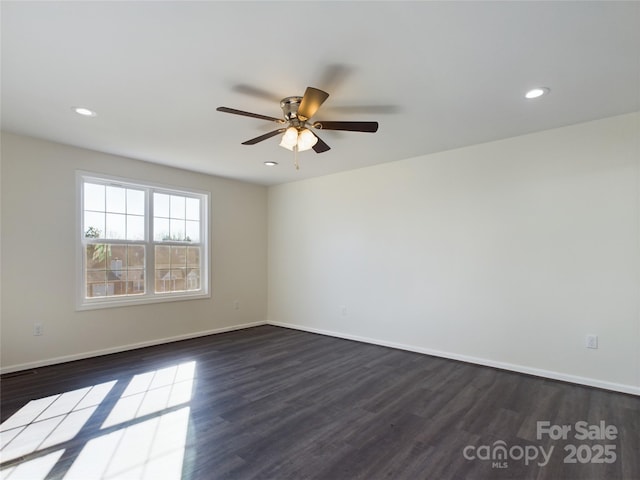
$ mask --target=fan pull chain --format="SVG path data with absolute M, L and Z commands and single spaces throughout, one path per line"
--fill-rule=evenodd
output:
M 298 155 L 298 148 L 296 144 L 293 149 L 294 151 L 294 163 L 296 170 L 299 170 Z

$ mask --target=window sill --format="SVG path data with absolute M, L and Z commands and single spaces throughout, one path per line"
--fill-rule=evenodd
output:
M 133 298 L 134 297 L 124 298 L 115 298 L 106 300 L 103 298 L 93 301 L 88 301 L 84 300 L 76 304 L 76 311 L 81 311 L 132 306 L 181 301 L 204 299 L 212 298 L 210 293 L 204 293 L 198 292 L 192 294 L 166 295 L 144 296 Z

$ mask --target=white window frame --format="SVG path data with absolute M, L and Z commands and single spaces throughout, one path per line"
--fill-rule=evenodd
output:
M 210 193 L 203 190 L 165 185 L 98 173 L 83 171 L 76 171 L 76 227 L 75 231 L 76 253 L 76 310 L 85 310 L 185 300 L 210 298 L 211 271 L 209 258 L 210 246 L 210 229 L 209 225 Z M 145 190 L 145 237 L 144 241 L 108 240 L 112 244 L 132 244 L 145 246 L 145 265 L 144 269 L 145 293 L 135 295 L 86 297 L 86 261 L 84 249 L 86 243 L 84 239 L 84 182 L 118 186 Z M 159 242 L 154 240 L 153 203 L 153 193 L 172 194 L 199 198 L 201 207 L 200 218 L 200 289 L 196 291 L 155 292 L 155 261 L 154 254 L 156 245 L 170 245 L 189 246 L 189 242 L 165 241 Z

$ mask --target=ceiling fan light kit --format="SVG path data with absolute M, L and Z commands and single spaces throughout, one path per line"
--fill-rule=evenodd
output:
M 378 128 L 378 122 L 332 121 L 323 121 L 309 122 L 330 94 L 313 87 L 307 87 L 304 96 L 290 96 L 281 100 L 280 105 L 283 112 L 283 119 L 268 116 L 225 107 L 218 107 L 217 111 L 239 115 L 275 122 L 285 126 L 241 143 L 245 145 L 252 145 L 282 133 L 281 141 L 279 145 L 296 153 L 312 149 L 317 153 L 327 152 L 331 148 L 315 134 L 311 129 L 337 130 L 375 133 Z M 298 168 L 297 155 L 295 161 L 296 168 Z
M 309 150 L 318 142 L 318 138 L 308 129 L 305 128 L 300 130 L 297 136 L 296 145 L 295 145 L 298 152 Z
M 303 151 L 308 150 L 317 142 L 317 138 L 307 129 L 301 129 L 298 127 L 288 127 L 286 130 L 279 145 L 291 151 L 297 148 L 297 151 Z M 313 140 L 313 141 L 308 140 L 310 134 Z

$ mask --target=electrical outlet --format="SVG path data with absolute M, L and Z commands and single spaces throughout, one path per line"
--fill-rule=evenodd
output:
M 586 346 L 587 348 L 596 349 L 598 348 L 598 336 L 596 335 L 587 335 L 586 338 Z
M 33 330 L 33 335 L 35 336 L 39 336 L 43 335 L 43 327 L 42 323 L 34 323 Z
M 341 316 L 347 316 L 347 307 L 344 305 L 343 304 L 340 308 Z
M 235 300 L 233 304 L 235 310 L 239 310 L 240 308 L 240 302 L 239 300 Z

